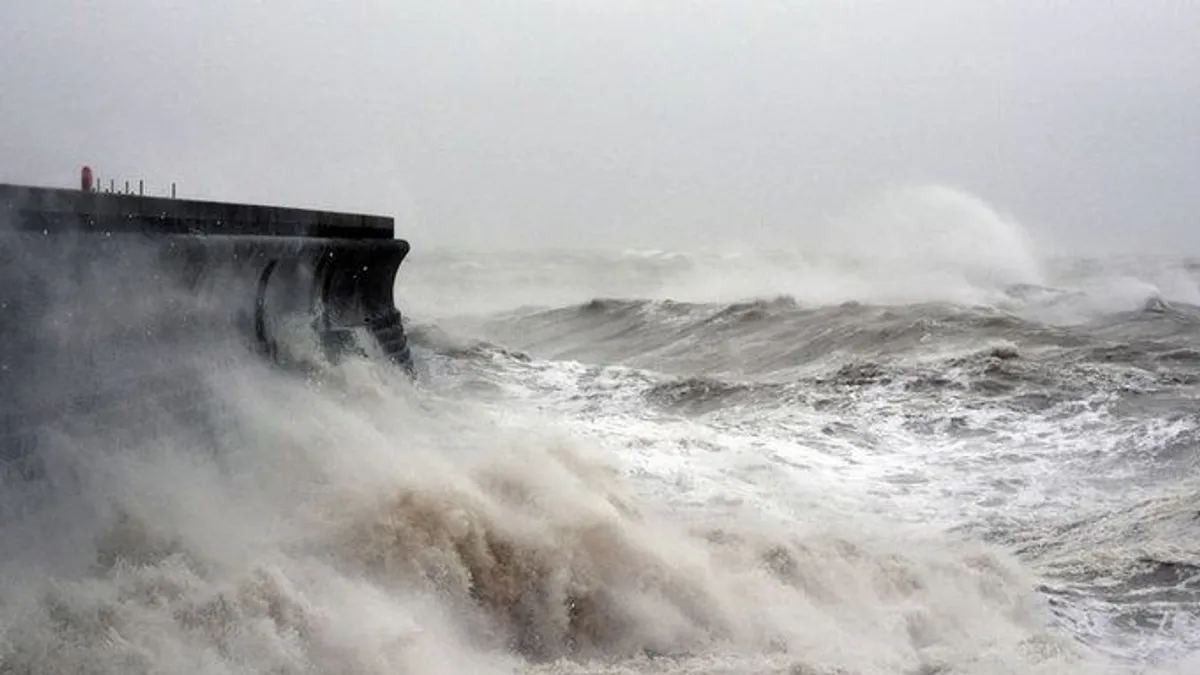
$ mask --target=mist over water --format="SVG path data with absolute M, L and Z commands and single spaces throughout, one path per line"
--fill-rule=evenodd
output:
M 768 247 L 738 244 L 737 229 L 731 227 L 728 240 L 698 240 L 670 250 L 628 250 L 555 249 L 553 257 L 542 251 L 506 251 L 439 248 L 411 259 L 396 290 L 418 315 L 441 317 L 484 314 L 522 307 L 555 307 L 598 298 L 637 298 L 719 303 L 786 295 L 807 306 L 857 302 L 888 305 L 929 302 L 996 305 L 1012 309 L 1047 311 L 1046 319 L 1071 321 L 1100 312 L 1137 308 L 1152 296 L 1192 303 L 1200 298 L 1186 261 L 1162 256 L 1083 258 L 1048 254 L 1020 222 L 995 210 L 982 199 L 952 186 L 932 184 L 890 189 L 827 221 L 797 224 L 795 242 Z
M 417 244 L 396 285 L 423 371 L 415 384 L 391 368 L 357 360 L 296 373 L 272 368 L 200 333 L 182 343 L 174 363 L 190 390 L 184 402 L 166 402 L 161 390 L 129 394 L 121 407 L 40 430 L 43 480 L 7 482 L 0 505 L 0 673 L 909 673 L 1185 673 L 1196 667 L 1199 553 L 1195 546 L 1196 385 L 1200 380 L 1196 268 L 1191 261 L 1045 259 L 1020 225 L 969 194 L 934 185 L 893 191 L 793 250 L 425 252 Z M 116 319 L 135 327 L 179 306 L 149 303 Z

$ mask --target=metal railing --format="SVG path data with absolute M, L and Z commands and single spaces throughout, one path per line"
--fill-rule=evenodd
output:
M 126 194 L 133 194 L 129 180 L 124 180 L 124 191 L 118 191 L 115 179 L 110 178 L 108 188 L 104 188 L 103 183 L 90 167 L 85 165 L 81 168 L 80 187 L 82 191 L 91 193 Z M 140 178 L 137 182 L 137 196 L 145 196 L 145 180 Z M 171 182 L 170 187 L 170 198 L 175 200 L 177 192 L 176 183 Z

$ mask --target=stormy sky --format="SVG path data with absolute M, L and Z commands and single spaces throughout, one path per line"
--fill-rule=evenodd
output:
M 935 184 L 965 191 L 1025 225 L 1044 245 L 1079 252 L 1200 249 L 1200 4 L 1176 0 L 926 0 L 785 2 L 781 0 L 363 0 L 334 3 L 323 0 L 5 0 L 0 3 L 0 181 L 74 186 L 79 165 L 89 162 L 104 179 L 144 179 L 156 191 L 177 180 L 182 196 L 257 201 L 390 213 L 413 243 L 536 246 L 720 246 L 729 240 L 788 247 L 896 185 Z

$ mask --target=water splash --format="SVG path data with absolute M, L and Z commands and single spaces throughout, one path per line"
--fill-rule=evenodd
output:
M 0 657 L 9 672 L 389 672 L 497 672 L 541 663 L 637 662 L 645 658 L 785 661 L 860 673 L 913 672 L 932 667 L 984 672 L 1003 664 L 1060 673 L 1074 658 L 1044 629 L 1032 582 L 1011 560 L 975 545 L 916 534 L 898 539 L 870 522 L 841 521 L 834 527 L 675 516 L 633 491 L 612 459 L 548 426 L 546 418 L 510 408 L 501 418 L 479 405 L 415 389 L 363 363 L 350 363 L 307 382 L 246 363 L 210 372 L 207 429 L 148 411 L 136 433 L 92 427 L 88 436 L 59 435 L 50 476 L 76 475 L 81 482 L 0 523 L 4 540 L 29 544 L 0 557 Z M 831 525 L 837 516 L 813 513 L 810 520 Z

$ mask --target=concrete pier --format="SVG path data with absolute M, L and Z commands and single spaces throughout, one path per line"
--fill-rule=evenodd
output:
M 395 235 L 392 217 L 271 206 L 153 197 L 93 190 L 86 170 L 79 190 L 0 184 L 0 493 L 9 474 L 22 480 L 37 473 L 37 447 L 70 428 L 86 436 L 87 424 L 134 429 L 152 412 L 168 408 L 179 418 L 196 418 L 195 406 L 207 399 L 203 386 L 210 358 L 223 363 L 243 349 L 246 356 L 258 354 L 286 369 L 310 367 L 317 349 L 330 363 L 351 352 L 381 358 L 411 373 L 413 364 L 402 316 L 394 301 L 395 276 L 410 247 Z M 311 340 L 295 336 L 292 326 L 308 326 Z
M 271 206 L 141 196 L 134 194 L 96 192 L 5 184 L 0 183 L 0 228 L 56 233 L 70 231 L 109 232 L 134 232 L 144 234 L 244 235 L 352 239 L 391 239 L 394 235 L 394 219 L 390 217 Z

